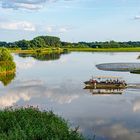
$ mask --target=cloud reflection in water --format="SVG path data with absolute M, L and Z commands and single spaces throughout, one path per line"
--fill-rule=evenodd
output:
M 48 88 L 42 81 L 38 80 L 32 80 L 28 81 L 18 81 L 12 84 L 15 84 L 14 87 L 8 88 L 6 90 L 5 89 L 3 94 L 1 94 L 0 99 L 0 106 L 1 108 L 14 105 L 15 104 L 19 104 L 17 103 L 21 100 L 25 101 L 29 101 L 34 98 L 47 98 L 51 101 L 54 102 L 58 102 L 60 104 L 68 104 L 72 102 L 74 100 L 80 97 L 79 96 L 79 95 L 74 92 L 75 93 L 70 93 L 69 89 L 70 87 L 64 84 L 61 85 L 56 87 L 53 86 Z M 73 90 L 75 90 L 74 88 Z

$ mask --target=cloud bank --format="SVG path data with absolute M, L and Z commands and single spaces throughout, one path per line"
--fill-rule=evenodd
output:
M 55 2 L 59 0 L 1 0 L 1 7 L 4 8 L 12 9 L 16 10 L 20 9 L 33 10 L 38 10 L 42 8 L 43 8 L 44 4 L 47 2 Z M 63 0 L 66 1 L 70 1 L 68 0 Z
M 1 0 L 1 4 L 2 8 L 8 8 L 17 10 L 20 9 L 35 10 L 37 10 L 43 8 L 43 4 L 47 1 L 50 1 L 48 0 Z
M 18 30 L 31 31 L 35 31 L 36 29 L 36 27 L 34 26 L 35 25 L 30 22 L 26 21 L 13 21 L 11 22 L 0 22 L 0 29 L 13 30 Z

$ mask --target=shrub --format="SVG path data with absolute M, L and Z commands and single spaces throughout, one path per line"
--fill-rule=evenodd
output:
M 14 71 L 16 68 L 15 62 L 13 61 L 13 57 L 10 53 L 8 49 L 4 48 L 0 49 L 0 73 L 12 71 Z
M 30 108 L 21 108 L 15 109 L 11 108 L 5 109 L 0 111 L 0 139 L 3 140 L 84 140 L 84 138 L 76 131 L 71 130 L 68 125 L 66 121 L 60 117 L 56 115 L 52 112 L 51 111 L 49 112 L 45 111 L 41 112 L 38 108 L 28 107 Z

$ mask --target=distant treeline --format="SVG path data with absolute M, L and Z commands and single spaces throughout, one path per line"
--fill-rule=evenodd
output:
M 29 41 L 30 40 L 22 40 L 14 42 L 6 43 L 8 42 L 0 42 L 0 47 L 4 47 L 16 49 L 18 48 L 24 50 L 28 49 L 45 48 L 61 48 L 59 47 L 66 48 L 127 48 L 136 47 L 140 47 L 140 41 L 136 41 L 122 42 L 109 41 L 107 42 L 79 42 L 77 43 L 63 42 L 59 39 L 61 38 L 50 36 L 39 36 L 35 38 Z
M 61 42 L 62 46 L 69 48 L 75 47 L 76 48 L 82 48 L 86 47 L 93 48 L 129 48 L 136 47 L 140 47 L 140 41 L 134 42 L 136 41 L 132 42 L 134 41 L 124 42 L 109 41 L 105 41 L 107 42 L 81 42 L 75 43 Z

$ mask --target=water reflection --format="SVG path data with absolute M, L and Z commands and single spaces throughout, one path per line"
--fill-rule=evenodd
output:
M 62 53 L 52 53 L 48 54 L 38 53 L 27 54 L 29 53 L 22 53 L 18 54 L 19 56 L 24 58 L 27 57 L 32 57 L 38 60 L 43 61 L 56 60 L 60 59 L 61 55 L 68 54 L 68 52 L 64 52 Z
M 102 96 L 99 101 L 99 96 L 92 96 L 96 99 L 91 101 L 95 102 L 91 104 L 89 104 L 86 106 L 92 105 L 90 109 L 86 108 L 87 110 L 82 115 L 77 117 L 74 121 L 82 127 L 81 132 L 85 134 L 87 137 L 92 138 L 95 133 L 96 137 L 95 140 L 125 140 L 123 139 L 132 140 L 139 140 L 140 138 L 140 130 L 139 125 L 140 121 L 138 115 L 139 117 L 140 111 L 140 100 L 136 98 L 138 98 L 139 97 L 133 98 L 135 99 L 129 98 L 123 99 L 123 96 L 115 96 L 109 95 L 111 96 Z
M 93 91 L 89 89 L 85 90 L 83 89 L 85 80 L 92 76 L 100 75 L 119 76 L 123 77 L 128 83 L 140 83 L 140 75 L 132 74 L 128 72 L 106 71 L 101 71 L 96 68 L 97 63 L 115 63 L 119 61 L 128 62 L 138 62 L 137 58 L 136 58 L 139 53 L 113 53 L 113 57 L 111 53 L 72 53 L 68 55 L 62 55 L 58 61 L 48 61 L 42 62 L 28 57 L 24 59 L 15 54 L 14 56 L 17 66 L 17 74 L 16 78 L 9 86 L 0 88 L 0 108 L 14 105 L 23 106 L 30 105 L 39 106 L 43 110 L 53 110 L 57 114 L 63 117 L 71 123 L 75 127 L 79 126 L 82 133 L 88 138 L 93 138 L 95 133 L 96 137 L 95 140 L 138 140 L 140 139 L 140 118 L 139 120 L 140 112 L 140 92 L 139 85 L 136 86 L 139 88 L 132 88 L 132 87 L 125 89 L 124 94 L 107 94 L 111 91 L 105 91 L 104 90 L 105 94 L 93 94 L 92 95 Z
M 71 84 L 71 87 L 63 83 L 60 85 L 51 86 L 47 86 L 43 81 L 39 80 L 29 80 L 27 81 L 18 81 L 13 83 L 14 85 L 14 87 L 10 88 L 5 91 L 4 90 L 4 94 L 1 94 L 0 99 L 0 109 L 2 106 L 2 108 L 15 105 L 16 104 L 20 101 L 22 100 L 26 102 L 32 100 L 36 98 L 44 98 L 48 99 L 52 102 L 55 102 L 61 104 L 68 104 L 72 102 L 74 100 L 79 98 L 79 95 L 73 92 L 74 93 L 70 93 L 69 89 L 71 88 L 71 90 L 76 91 L 76 89 L 75 84 L 74 84 L 70 82 L 69 84 Z M 77 92 L 78 94 L 78 91 Z
M 128 127 L 121 123 L 116 124 L 118 123 L 114 124 L 110 124 L 109 126 L 109 124 L 104 126 L 101 128 L 99 128 L 99 131 L 98 131 L 100 135 L 105 136 L 106 136 L 106 140 L 125 140 L 123 139 L 130 140 L 139 140 L 140 138 L 140 134 L 136 132 L 136 131 L 135 129 L 131 129 L 127 128 Z
M 124 93 L 124 89 L 119 89 L 121 88 L 117 89 L 93 89 L 91 88 L 89 89 L 83 88 L 89 91 L 92 95 L 108 95 L 113 94 L 115 95 L 119 94 L 123 94 Z
M 16 76 L 15 72 L 11 72 L 13 73 L 9 73 L 1 74 L 0 76 L 0 80 L 4 86 L 6 86 L 10 84 L 15 77 Z

